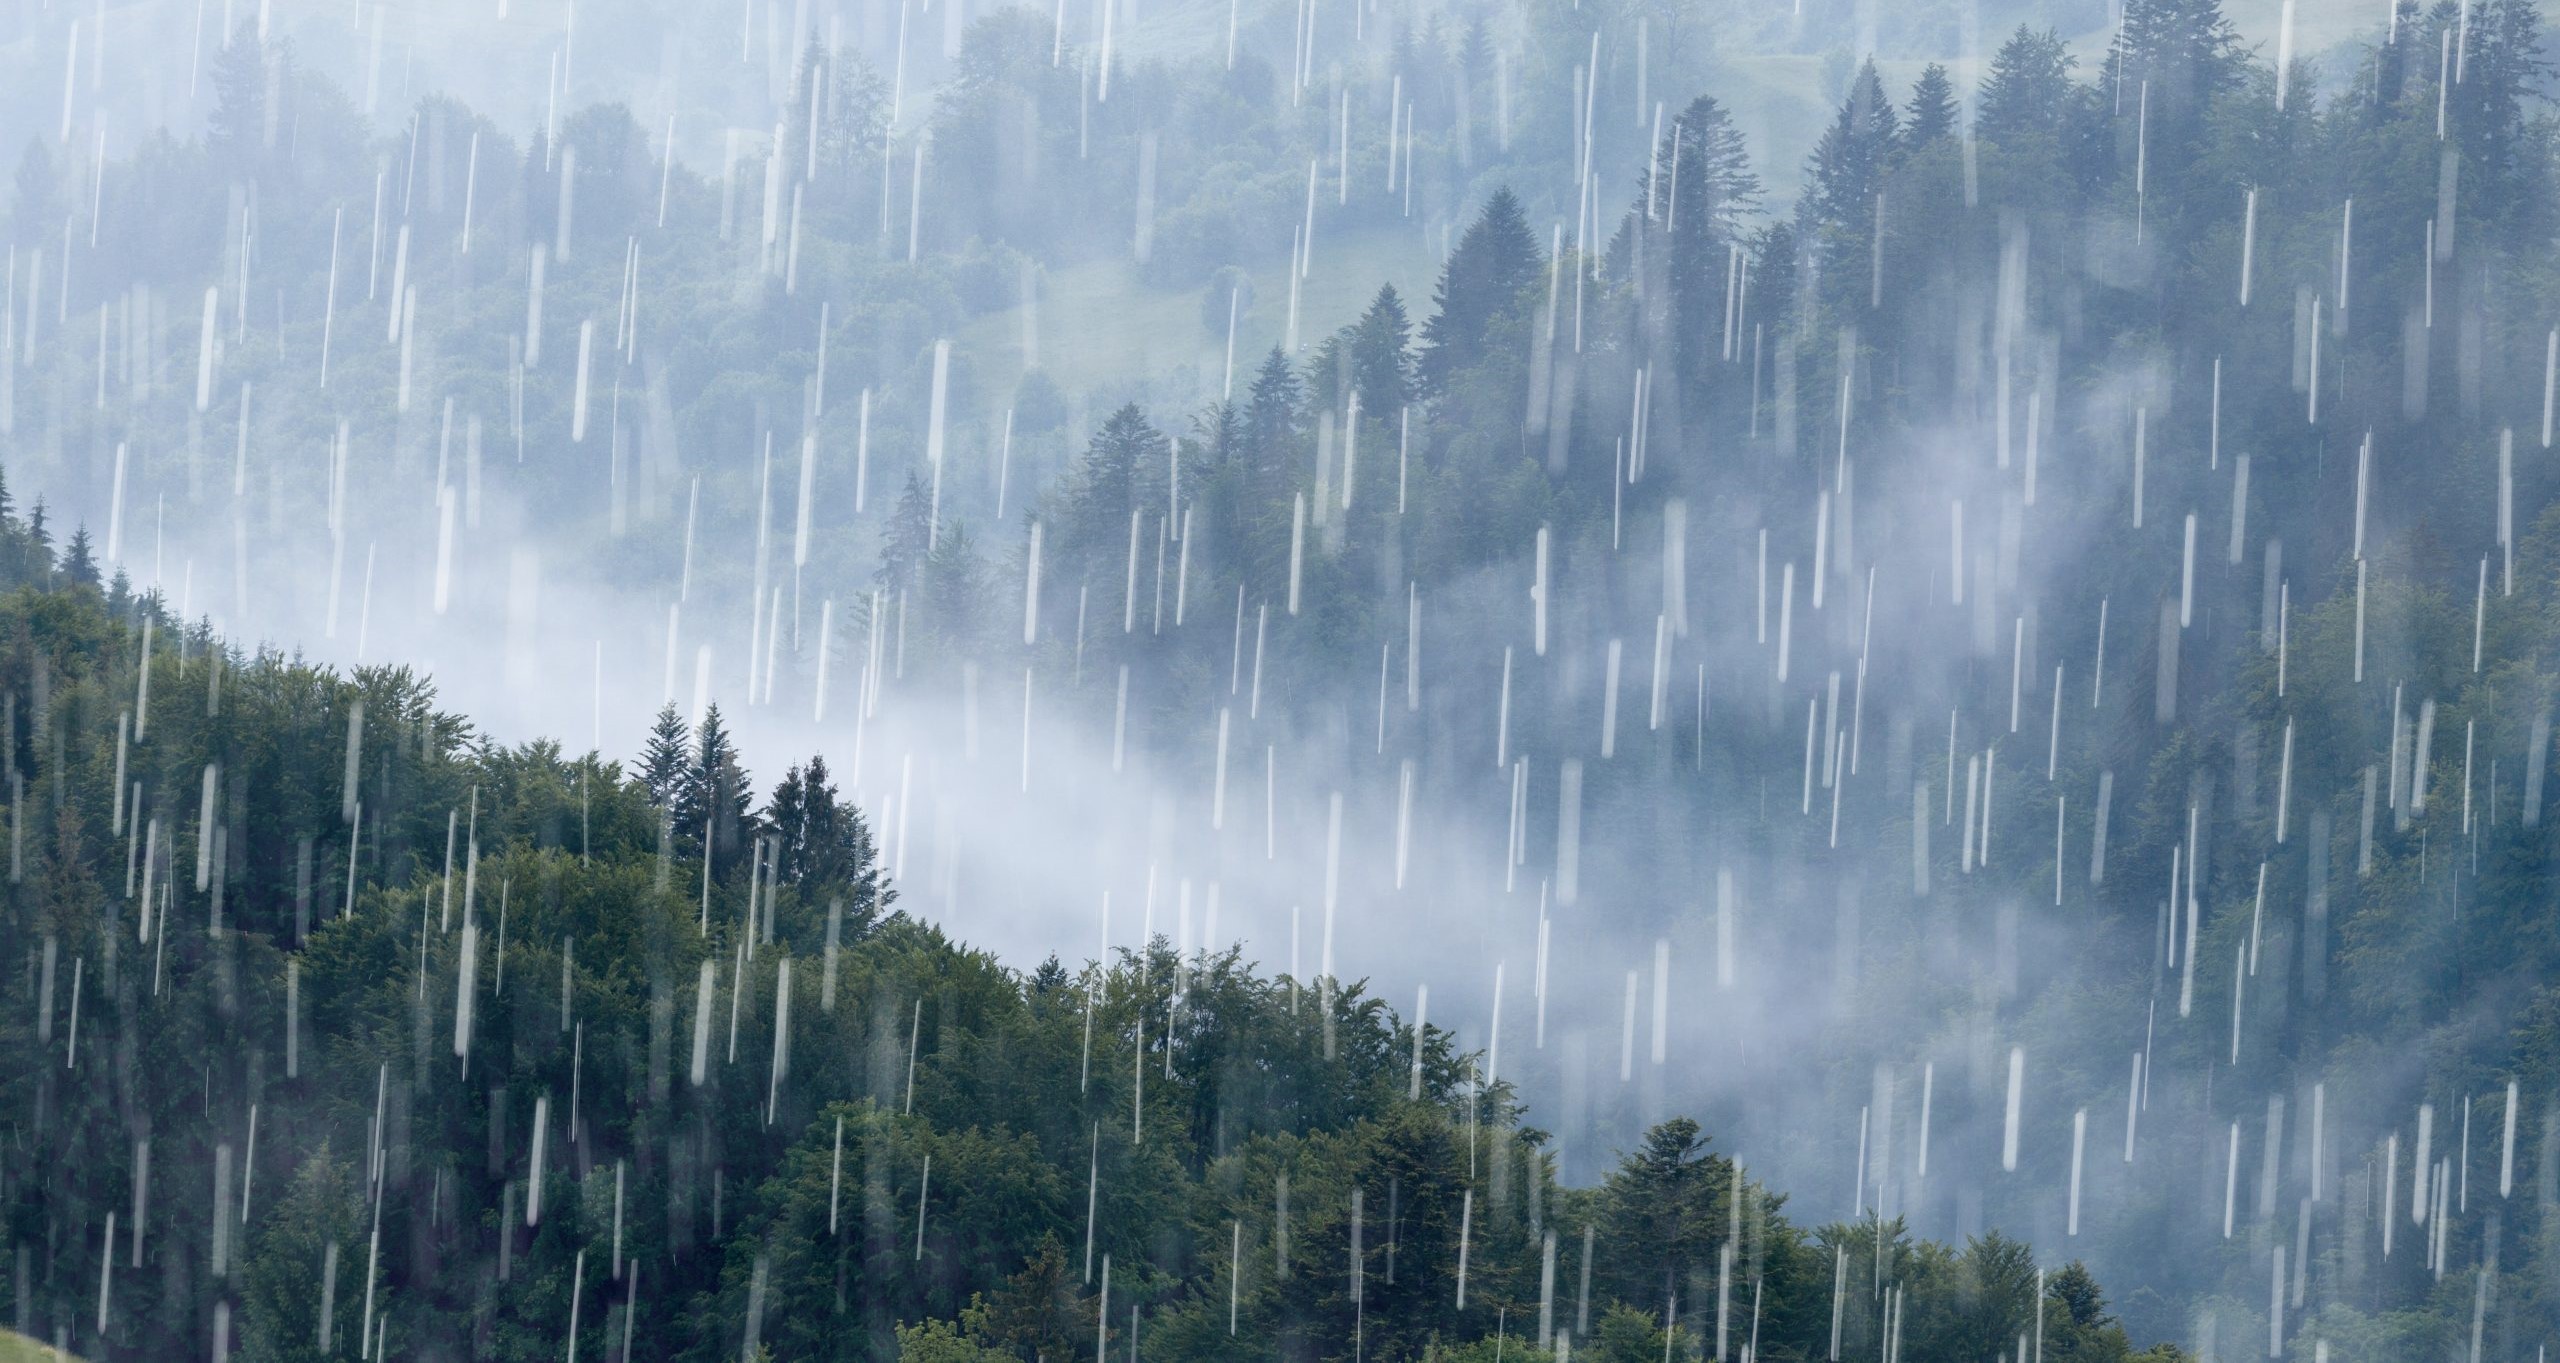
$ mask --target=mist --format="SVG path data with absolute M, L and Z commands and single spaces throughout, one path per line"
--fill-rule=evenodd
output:
M 2542 803 L 2555 545 L 2552 85 L 2537 16 L 2522 0 L 2371 11 L 2172 1 L 1645 5 L 482 1 L 479 12 L 293 0 L 36 4 L 0 14 L 0 144 L 17 162 L 0 330 L 0 451 L 14 510 L 173 632 L 257 661 L 409 670 L 493 753 L 552 743 L 638 779 L 655 723 L 718 711 L 754 803 L 815 756 L 859 811 L 898 911 L 1032 986 L 1232 950 L 1330 1007 L 1354 981 L 1411 1049 L 1415 1100 L 1435 1037 L 1573 1197 L 1609 1198 L 1662 1123 L 1694 1118 L 1718 1155 L 1873 1272 L 1845 1354 L 1837 1284 L 1784 1308 L 1830 1318 L 1829 1357 L 1867 1356 L 1901 1337 L 1890 1222 L 1961 1247 L 1999 1231 L 2033 1247 L 2031 1304 L 2078 1263 L 2137 1345 L 2324 1360 L 2538 1351 L 2555 1309 L 2540 1247 L 2559 1149 Z M 1744 1358 L 1732 1279 L 1620 1303 L 1662 1319 L 1663 1355 Z M 706 824 L 701 1008 L 728 969 L 734 1063 L 751 931 L 731 954 L 708 945 L 727 892 Z M 767 1262 L 693 1284 L 759 1333 Z M 1166 1250 L 1150 1306 L 1216 1324 Z M 1714 1343 L 1681 1332 L 1682 1291 L 1720 1293 Z

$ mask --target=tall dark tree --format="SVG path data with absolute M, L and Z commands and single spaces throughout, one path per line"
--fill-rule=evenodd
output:
M 922 621 L 943 657 L 966 657 L 974 652 L 985 624 L 986 566 L 965 523 L 955 523 L 944 529 L 925 559 L 913 608 L 922 612 Z
M 1878 192 L 1898 141 L 1898 118 L 1871 60 L 1859 68 L 1837 115 L 1818 141 L 1808 163 L 1806 192 L 1798 205 L 1798 217 L 1824 277 L 1837 297 L 1863 305 L 1869 296 L 1867 262 L 1873 247 Z
M 1641 268 L 1659 272 L 1668 290 L 1642 285 L 1656 305 L 1644 313 L 1648 334 L 1667 341 L 1674 353 L 1676 373 L 1691 386 L 1701 381 L 1721 353 L 1734 246 L 1740 241 L 1744 220 L 1758 205 L 1762 189 L 1741 134 L 1722 105 L 1711 96 L 1700 95 L 1678 114 L 1635 192 L 1628 219 L 1646 233 L 1650 254 Z
M 1349 364 L 1352 387 L 1359 395 L 1362 412 L 1371 419 L 1391 421 L 1413 395 L 1413 358 L 1410 347 L 1411 325 L 1407 312 L 1393 285 L 1383 285 L 1351 333 Z
M 1485 358 L 1494 320 L 1513 307 L 1540 276 L 1544 257 L 1515 195 L 1506 187 L 1496 190 L 1451 253 L 1435 289 L 1433 316 L 1424 324 L 1418 378 L 1426 395 L 1444 391 L 1453 375 Z
M 2176 193 L 2214 101 L 2240 81 L 2245 57 L 2237 35 L 2217 0 L 2128 0 L 2107 58 L 2108 93 L 2114 112 L 2119 161 L 2128 165 L 2140 158 L 2156 181 L 2145 189 L 2171 211 L 2197 209 Z
M 1245 405 L 1240 441 L 1241 457 L 1266 495 L 1287 482 L 1294 472 L 1299 455 L 1298 444 L 1304 433 L 1305 386 L 1284 353 L 1275 345 L 1255 372 Z
M 1733 1176 L 1731 1160 L 1710 1154 L 1708 1139 L 1696 1121 L 1677 1117 L 1649 1128 L 1640 1147 L 1625 1156 L 1600 1193 L 1614 1234 L 1602 1268 L 1610 1296 L 1626 1302 L 1657 1303 L 1673 1293 L 1688 1296 L 1692 1276 L 1703 1273 L 1712 1281 L 1714 1245 L 1725 1236 Z
M 893 610 L 896 596 L 917 586 L 926 558 L 938 536 L 930 488 L 921 475 L 911 472 L 904 482 L 882 538 L 881 559 L 876 578 L 889 593 Z
M 859 902 L 867 913 L 879 889 L 871 831 L 861 812 L 842 798 L 823 756 L 812 756 L 805 764 L 791 767 L 770 800 L 765 822 L 776 841 L 773 872 L 781 882 L 799 889 L 806 901 L 821 895 L 843 895 Z
M 93 587 L 100 585 L 101 576 L 90 538 L 84 524 L 76 527 L 73 535 L 67 543 L 61 566 L 62 573 L 70 582 Z
M 1914 152 L 1954 133 L 1960 116 L 1948 71 L 1943 65 L 1933 62 L 1926 66 L 1915 85 L 1903 126 L 1904 147 Z
M 1975 128 L 1978 137 L 2004 145 L 2017 145 L 2032 137 L 2055 137 L 2074 94 L 2071 73 L 2076 63 L 2057 33 L 2049 29 L 2039 32 L 2022 23 L 1995 53 L 1979 94 Z
M 644 745 L 637 776 L 652 802 L 663 811 L 671 812 L 677 807 L 692 765 L 693 746 L 689 729 L 673 703 L 667 703 L 655 716 Z
M 742 851 L 757 828 L 750 812 L 753 791 L 716 703 L 707 708 L 696 735 L 692 766 L 677 802 L 675 831 L 713 861 L 715 879 Z
M 1171 443 L 1134 401 L 1114 411 L 1089 441 L 1085 455 L 1057 493 L 1053 513 L 1045 519 L 1057 547 L 1071 557 L 1124 548 L 1133 512 L 1143 510 L 1164 513 L 1163 492 L 1171 473 Z

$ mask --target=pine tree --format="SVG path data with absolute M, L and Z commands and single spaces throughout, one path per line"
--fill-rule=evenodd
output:
M 1959 117 L 1951 79 L 1944 65 L 1933 62 L 1925 67 L 1915 86 L 1904 124 L 1904 145 L 1906 152 L 1915 151 L 1955 132 Z
M 2246 57 L 2234 28 L 2221 11 L 2219 0 L 2128 0 L 2108 55 L 2110 81 L 2119 86 L 2119 121 L 2142 124 L 2142 134 L 2150 139 L 2154 166 L 2176 165 L 2177 153 L 2196 135 L 2213 100 L 2240 79 Z
M 2440 18 L 2468 47 L 2460 77 L 2447 93 L 2447 127 L 2461 154 L 2460 184 L 2465 204 L 2476 204 L 2482 216 L 2518 231 L 2520 241 L 2546 240 L 2553 217 L 2550 189 L 2552 174 L 2547 142 L 2537 154 L 2537 125 L 2526 109 L 2549 89 L 2554 68 L 2543 52 L 2540 12 L 2530 0 L 2487 0 L 2474 6 L 2465 38 L 2460 14 Z
M 76 527 L 73 535 L 68 542 L 62 564 L 62 572 L 73 583 L 95 587 L 101 583 L 99 567 L 93 554 L 91 540 L 84 524 Z
M 47 510 L 43 499 L 39 498 L 33 508 L 26 529 L 24 552 L 25 557 L 24 576 L 34 579 L 48 579 L 54 571 L 53 541 L 47 526 Z
M 1743 219 L 1756 209 L 1763 188 L 1752 168 L 1745 140 L 1722 105 L 1710 95 L 1695 98 L 1677 117 L 1648 184 L 1660 200 L 1661 219 L 1686 240 L 1728 239 L 1738 234 Z
M 357 1173 L 324 1142 L 299 1163 L 274 1210 L 260 1217 L 240 1270 L 243 1328 L 241 1358 L 259 1363 L 314 1363 L 355 1357 L 363 1314 L 348 1309 L 357 1294 L 350 1291 L 364 1273 L 367 1224 Z M 335 1301 L 327 1301 L 323 1266 L 336 1251 Z M 324 1318 L 329 1324 L 329 1339 L 321 1338 Z
M 1489 328 L 1539 279 L 1544 257 L 1515 196 L 1506 188 L 1497 189 L 1451 253 L 1435 289 L 1433 316 L 1424 324 L 1418 374 L 1422 391 L 1433 395 L 1445 390 L 1454 375 L 1485 358 L 1491 343 Z
M 1663 270 L 1668 282 L 1667 313 L 1656 312 L 1651 324 L 1667 327 L 1679 375 L 1690 384 L 1700 381 L 1721 352 L 1733 245 L 1740 240 L 1743 217 L 1755 207 L 1762 192 L 1741 134 L 1715 98 L 1701 95 L 1680 112 L 1658 148 L 1653 163 L 1636 188 L 1627 220 L 1657 243 L 1649 267 Z
M 1871 60 L 1860 67 L 1833 122 L 1818 141 L 1809 161 L 1806 191 L 1798 206 L 1798 215 L 1816 252 L 1824 280 L 1854 279 L 1854 289 L 1845 283 L 1836 285 L 1862 302 L 1868 297 L 1867 269 L 1842 267 L 1867 260 L 1873 247 L 1877 195 L 1898 141 L 1898 118 Z
M 797 889 L 803 878 L 803 864 L 810 820 L 810 783 L 804 779 L 802 766 L 792 765 L 774 789 L 762 817 L 772 845 L 771 873 L 776 883 L 790 883 Z
M 922 476 L 909 473 L 883 536 L 878 581 L 893 597 L 914 587 L 932 543 L 937 537 L 930 490 Z
M 1407 312 L 1393 285 L 1383 285 L 1353 330 L 1349 355 L 1352 386 L 1359 395 L 1362 412 L 1371 419 L 1391 421 L 1413 396 L 1413 360 L 1410 348 L 1411 326 Z
M 859 810 L 842 799 L 823 756 L 812 756 L 805 765 L 791 767 L 769 804 L 765 822 L 776 838 L 775 874 L 811 900 L 823 892 L 850 893 L 862 900 L 876 887 L 870 830 Z
M 2039 32 L 2022 23 L 1994 55 L 1979 95 L 1975 131 L 1981 139 L 2014 147 L 2033 137 L 2056 137 L 2073 93 L 2071 73 L 2076 64 L 2056 32 L 2050 29 Z
M 673 703 L 667 703 L 655 716 L 643 749 L 638 776 L 650 799 L 663 811 L 673 811 L 683 790 L 692 747 L 689 730 Z
M 749 810 L 753 791 L 715 703 L 708 707 L 697 731 L 692 763 L 678 800 L 674 830 L 713 861 L 715 879 L 722 864 L 735 858 L 756 828 Z
M 1256 485 L 1266 496 L 1286 482 L 1296 468 L 1303 431 L 1304 385 L 1283 352 L 1275 345 L 1255 374 L 1246 403 L 1241 435 L 1242 457 Z
M 1170 471 L 1170 443 L 1134 402 L 1116 410 L 1090 439 L 1086 453 L 1062 491 L 1057 514 L 1048 523 L 1069 555 L 1096 553 L 1125 545 L 1132 510 L 1147 506 L 1162 511 L 1160 495 Z
M 2113 1320 L 2105 1311 L 2105 1296 L 2096 1278 L 2081 1261 L 2075 1260 L 2053 1274 L 2047 1281 L 2046 1295 L 2061 1305 L 2072 1323 L 2084 1327 L 2102 1327 Z
M 1054 1232 L 1045 1232 L 1023 1266 L 994 1293 L 972 1306 L 965 1318 L 971 1338 L 1009 1358 L 1035 1357 L 1068 1359 L 1078 1347 L 1092 1343 L 1096 1305 L 1079 1283 L 1063 1246 Z M 1064 973 L 1052 958 L 1046 967 Z
M 1626 1155 L 1600 1192 L 1616 1235 L 1604 1262 L 1609 1293 L 1624 1301 L 1659 1300 L 1671 1285 L 1686 1286 L 1693 1271 L 1714 1272 L 1714 1246 L 1725 1234 L 1733 1171 L 1731 1161 L 1709 1154 L 1707 1138 L 1696 1121 L 1682 1116 L 1650 1127 L 1638 1149 Z
M 965 657 L 974 650 L 983 624 L 986 567 L 965 524 L 955 524 L 944 531 L 928 555 L 921 574 L 918 605 L 941 654 Z

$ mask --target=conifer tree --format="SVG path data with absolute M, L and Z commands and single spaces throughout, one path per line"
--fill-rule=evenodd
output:
M 1515 195 L 1507 187 L 1496 190 L 1451 253 L 1435 289 L 1433 316 L 1424 324 L 1418 378 L 1425 393 L 1443 392 L 1454 375 L 1486 357 L 1492 323 L 1541 277 L 1543 255 Z
M 1978 136 L 2003 145 L 2016 145 L 2030 138 L 2055 136 L 2074 91 L 2070 75 L 2076 63 L 2057 34 L 2050 29 L 2039 32 L 2022 23 L 1994 54 L 1979 95 L 1975 129 Z
M 1925 67 L 1915 86 L 1904 122 L 1903 138 L 1906 151 L 1915 151 L 1955 132 L 1959 114 L 1949 73 L 1943 65 L 1933 62 Z
M 659 809 L 672 813 L 681 798 L 691 760 L 692 743 L 689 729 L 671 701 L 657 712 L 645 741 L 638 774 L 641 785 Z

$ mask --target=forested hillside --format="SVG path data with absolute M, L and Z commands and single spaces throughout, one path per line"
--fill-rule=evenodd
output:
M 1957 1247 L 1891 1238 L 1879 1265 L 1874 1224 L 1802 1226 L 1687 1118 L 1657 1124 L 1599 1186 L 1560 1187 L 1533 1112 L 1446 1033 L 1399 1017 L 1353 982 L 1269 976 L 1233 949 L 1178 955 L 1161 939 L 1108 961 L 1011 970 L 897 911 L 864 821 L 813 757 L 759 797 L 710 712 L 692 737 L 673 714 L 637 772 L 547 743 L 491 743 L 397 667 L 341 676 L 184 629 L 73 545 L 55 562 L 42 526 L 8 516 L 0 627 L 10 808 L 5 1047 L 12 1158 L 0 1188 L 16 1266 L 15 1325 L 95 1359 L 540 1358 L 1059 1359 L 1132 1347 L 1153 1358 L 1543 1358 L 1566 1350 L 1631 1363 L 1708 1346 L 1781 1360 L 1874 1349 L 1884 1329 L 1927 1358 L 1988 1355 L 2032 1335 L 2071 1360 L 2133 1357 L 2085 1269 L 2044 1273 L 2025 1245 L 1994 1232 Z
M 1301 4 L 1152 16 L 1226 41 L 1113 48 L 1122 10 L 934 9 L 931 64 L 881 7 L 754 8 L 718 157 L 684 156 L 666 95 L 568 101 L 572 8 L 531 127 L 322 67 L 296 40 L 339 18 L 229 12 L 199 36 L 205 127 L 128 139 L 68 13 L 15 17 L 68 46 L 59 126 L 15 128 L 0 346 L 0 452 L 21 500 L 0 522 L 0 707 L 11 838 L 6 1185 L 22 1327 L 90 1357 L 1138 1357 L 1508 1359 L 1515 1352 L 1937 1363 L 2184 1355 L 2522 1363 L 2560 1324 L 2560 953 L 2546 789 L 2560 681 L 2560 114 L 2532 0 L 2402 2 L 2247 44 L 2216 0 L 2143 0 L 1925 43 L 1896 18 L 1898 59 L 1823 61 L 1828 119 L 1803 166 L 1773 164 L 1717 45 L 1757 25 L 1809 53 L 1855 15 L 1704 17 L 1658 3 Z

